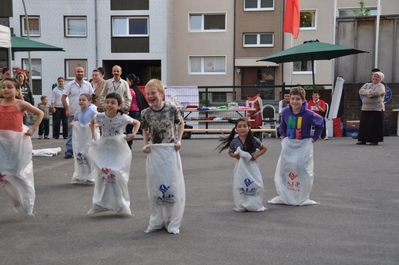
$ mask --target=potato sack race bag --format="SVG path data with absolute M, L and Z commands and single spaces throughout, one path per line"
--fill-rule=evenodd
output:
M 313 146 L 311 138 L 302 140 L 290 139 L 286 137 L 282 141 L 282 150 L 277 165 L 274 179 L 276 187 L 276 190 L 279 195 L 269 201 L 269 203 L 276 204 L 285 204 L 299 206 L 318 204 L 319 203 L 309 199 L 313 184 L 314 171 L 313 154 Z
M 147 156 L 146 164 L 147 184 L 150 203 L 151 216 L 150 217 L 149 225 L 146 231 L 148 233 L 165 227 L 169 233 L 178 234 L 184 212 L 185 202 L 185 188 L 184 179 L 180 155 L 180 153 L 175 150 L 175 144 L 149 144 L 151 151 Z
M 259 169 L 259 165 L 258 161 L 252 161 L 251 158 L 252 158 L 251 154 L 247 152 L 242 150 L 238 147 L 234 154 L 240 154 L 240 159 L 237 160 L 235 165 L 234 172 L 233 191 L 234 201 L 235 205 L 234 210 L 239 212 L 246 211 L 263 211 L 267 209 L 263 205 L 264 190 L 262 177 L 261 173 Z
M 87 214 L 91 214 L 104 211 L 114 211 L 120 214 L 127 215 L 131 215 L 129 194 L 128 189 L 128 184 L 131 160 L 131 151 L 129 148 L 123 135 L 116 135 L 118 136 L 106 137 L 102 137 L 96 141 L 92 141 L 89 151 L 89 155 L 92 159 L 95 177 L 95 182 L 92 207 Z
M 74 160 L 74 172 L 72 178 L 71 183 L 94 184 L 95 178 L 92 164 L 91 159 L 89 155 L 89 150 L 92 138 L 91 130 L 89 124 L 83 125 L 78 121 L 74 121 L 72 129 L 73 131 L 72 144 L 73 148 Z M 98 132 L 95 139 L 99 139 L 99 134 Z
M 18 208 L 21 206 L 28 215 L 33 215 L 33 211 L 35 199 L 35 193 L 32 158 L 32 146 L 31 137 L 24 134 L 29 129 L 24 125 L 24 132 L 17 132 L 5 130 L 0 130 L 0 183 L 10 195 L 13 206 L 15 211 L 18 212 Z

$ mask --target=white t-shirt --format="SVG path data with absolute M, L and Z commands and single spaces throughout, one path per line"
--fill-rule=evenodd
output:
M 73 116 L 79 108 L 79 97 L 82 93 L 86 93 L 90 95 L 94 94 L 94 91 L 91 85 L 88 81 L 83 80 L 83 82 L 80 86 L 76 81 L 77 80 L 73 80 L 69 82 L 68 82 L 65 89 L 64 90 L 63 94 L 68 96 L 69 100 L 69 106 L 70 112 Z
M 95 123 L 100 124 L 102 128 L 102 137 L 120 135 L 124 133 L 127 124 L 132 124 L 133 118 L 125 114 L 121 114 L 118 112 L 116 116 L 112 118 L 107 117 L 105 113 L 106 112 L 102 113 L 98 113 L 94 118 L 95 119 Z

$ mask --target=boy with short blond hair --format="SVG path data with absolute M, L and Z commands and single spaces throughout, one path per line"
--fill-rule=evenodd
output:
M 48 103 L 48 97 L 44 95 L 42 96 L 41 97 L 41 103 L 38 104 L 38 108 L 43 111 L 44 115 L 42 120 L 39 126 L 39 130 L 38 135 L 39 133 L 39 139 L 42 139 L 44 132 L 44 139 L 49 139 L 49 131 L 50 111 L 51 107 Z

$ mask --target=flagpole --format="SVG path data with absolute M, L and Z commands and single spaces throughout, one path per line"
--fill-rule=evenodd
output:
M 381 0 L 377 0 L 377 9 L 376 26 L 376 31 L 375 48 L 375 55 L 374 64 L 374 68 L 377 68 L 378 66 L 378 60 L 379 42 L 379 34 L 380 22 L 381 4 Z

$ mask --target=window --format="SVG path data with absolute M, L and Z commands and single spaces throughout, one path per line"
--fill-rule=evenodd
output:
M 212 95 L 212 102 L 225 102 L 227 101 L 227 97 L 226 94 L 228 93 L 222 92 L 213 92 Z
M 112 22 L 113 36 L 136 36 L 138 37 L 149 36 L 148 31 L 148 17 L 113 17 Z
M 225 58 L 224 56 L 212 57 L 203 57 L 191 56 L 190 59 L 190 73 L 193 74 L 225 74 L 226 69 L 225 62 Z
M 293 72 L 296 73 L 311 73 L 312 71 L 312 62 L 307 60 L 303 60 L 305 61 L 298 61 L 293 63 Z
M 268 10 L 274 10 L 274 0 L 245 0 L 244 3 L 244 11 L 251 11 Z
M 40 18 L 38 17 L 28 17 L 29 29 L 29 36 L 32 37 L 36 37 L 40 36 Z M 22 30 L 21 35 L 24 36 L 28 36 L 26 26 L 26 20 L 24 16 L 21 16 L 21 28 Z
M 65 36 L 70 37 L 86 37 L 87 35 L 87 18 L 85 17 L 65 17 Z
M 352 17 L 361 16 L 365 16 L 364 10 L 363 12 L 358 8 L 354 8 L 356 9 L 340 9 L 339 12 L 338 16 L 341 17 Z M 368 8 L 368 15 L 371 16 L 376 16 L 377 14 L 377 9 L 375 8 Z
M 304 29 L 315 29 L 316 27 L 316 11 L 301 11 L 300 14 L 300 26 L 301 30 Z
M 190 14 L 190 31 L 225 31 L 226 28 L 225 23 L 226 25 L 225 18 L 225 14 Z
M 83 67 L 85 76 L 83 77 L 86 78 L 87 78 L 87 60 L 85 59 L 66 59 L 65 62 L 65 73 L 66 79 L 75 79 L 75 69 L 78 67 Z
M 272 33 L 245 33 L 243 36 L 243 46 L 246 47 L 273 47 L 274 45 L 274 34 Z
M 42 69 L 41 59 L 31 59 L 31 68 L 30 75 L 32 79 L 41 79 L 42 73 L 41 75 Z M 25 59 L 22 59 L 22 68 L 26 70 L 29 70 L 29 61 L 26 57 Z

